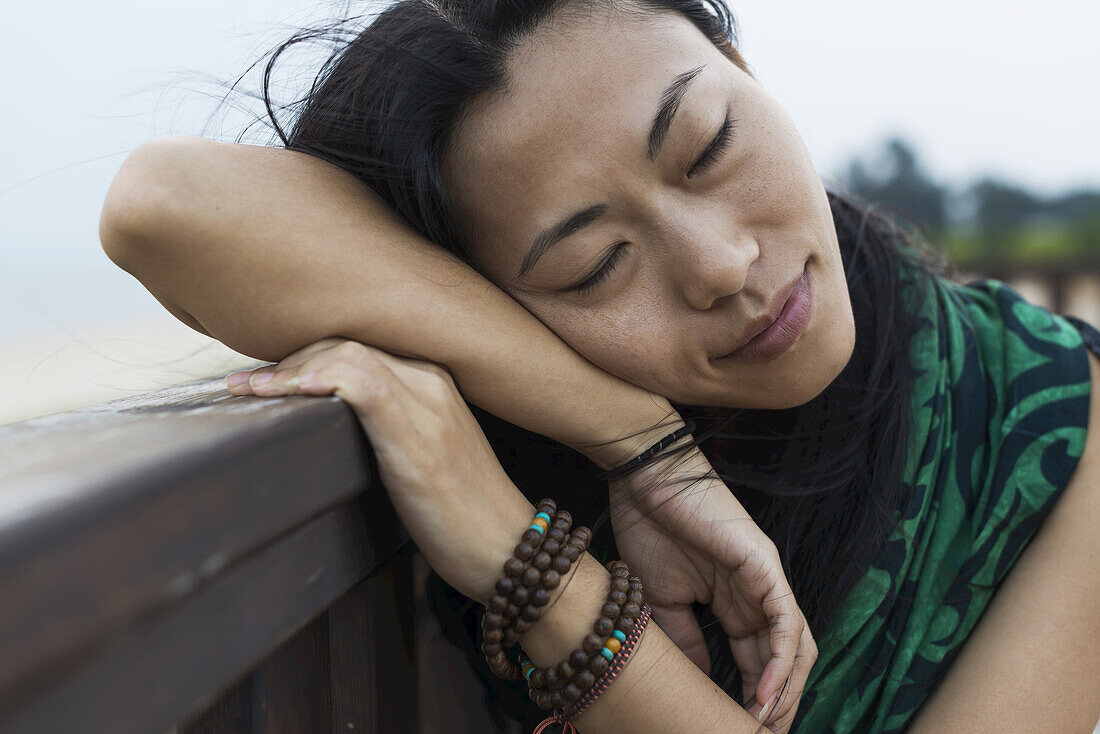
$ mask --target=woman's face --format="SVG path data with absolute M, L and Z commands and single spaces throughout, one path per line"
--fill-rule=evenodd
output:
M 507 89 L 476 98 L 455 130 L 443 175 L 479 268 L 583 356 L 609 372 L 683 404 L 779 409 L 805 403 L 820 393 L 846 366 L 855 344 L 854 322 L 834 226 L 823 185 L 790 118 L 753 78 L 725 56 L 688 20 L 674 13 L 629 13 L 611 8 L 558 15 L 521 42 L 509 60 Z M 786 312 L 802 310 L 804 328 L 785 351 L 729 354 L 774 320 L 805 271 Z

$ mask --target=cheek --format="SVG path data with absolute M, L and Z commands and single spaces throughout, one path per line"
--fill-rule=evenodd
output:
M 577 352 L 605 371 L 650 390 L 662 392 L 677 382 L 676 377 L 685 374 L 684 363 L 688 348 L 677 335 L 676 327 L 656 309 L 643 307 L 566 313 L 541 313 L 532 307 L 537 316 Z
M 747 125 L 731 170 L 736 171 L 735 182 L 737 202 L 746 218 L 751 217 L 756 225 L 802 222 L 812 219 L 816 225 L 816 214 L 825 195 L 821 179 L 803 142 L 785 115 L 773 110 L 763 110 Z
M 824 197 L 824 192 L 819 190 L 820 180 L 812 170 L 807 170 L 800 162 L 787 156 L 785 151 L 765 148 L 754 153 L 737 178 L 737 197 L 747 219 L 751 218 L 753 224 L 766 226 L 803 228 L 815 230 L 821 225 L 818 218 L 818 199 Z

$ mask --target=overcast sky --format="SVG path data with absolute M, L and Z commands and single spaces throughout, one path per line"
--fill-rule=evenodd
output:
M 7 5 L 0 40 L 0 93 L 6 113 L 0 116 L 0 218 L 0 337 L 62 326 L 76 330 L 91 322 L 159 313 L 160 305 L 102 255 L 95 231 L 107 184 L 129 150 L 150 137 L 180 133 L 200 133 L 215 105 L 206 79 L 231 80 L 271 44 L 331 6 L 288 0 L 194 0 L 186 4 L 113 0 L 108 4 L 58 0 Z M 934 175 L 957 185 L 988 172 L 1052 192 L 1075 186 L 1100 186 L 1100 99 L 1098 95 L 1100 3 L 1083 0 L 1050 0 L 1041 4 L 999 0 L 927 0 L 918 4 L 852 0 L 782 2 L 754 0 L 732 4 L 741 26 L 742 49 L 761 81 L 794 117 L 824 176 L 835 174 L 853 153 L 870 151 L 888 134 L 900 134 L 915 142 Z M 228 140 L 235 132 L 228 122 L 205 133 Z

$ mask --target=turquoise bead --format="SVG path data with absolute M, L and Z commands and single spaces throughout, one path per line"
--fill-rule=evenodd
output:
M 626 636 L 624 632 L 620 630 L 616 629 L 612 634 L 612 636 L 620 640 L 620 642 L 625 642 Z
M 539 531 L 540 535 L 544 533 L 545 532 L 545 528 L 538 524 L 533 523 L 529 527 L 529 529 L 535 529 Z
M 613 661 L 614 655 L 611 651 L 605 647 L 600 650 L 601 654 L 609 661 Z
M 551 518 L 547 513 L 543 512 L 538 512 L 535 517 L 537 518 L 541 517 L 547 521 L 547 523 L 551 522 Z

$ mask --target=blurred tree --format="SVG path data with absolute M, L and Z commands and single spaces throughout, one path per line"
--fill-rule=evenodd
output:
M 985 178 L 974 184 L 970 189 L 976 204 L 976 223 L 983 236 L 1002 236 L 1006 230 L 1018 228 L 1042 213 L 1044 208 L 1043 202 L 1030 193 L 1016 186 Z
M 946 189 L 933 181 L 924 171 L 913 148 L 901 138 L 892 138 L 885 143 L 883 156 L 870 162 L 856 158 L 849 166 L 845 182 L 850 190 L 868 202 L 884 205 L 935 235 L 943 233 L 946 228 Z
M 1075 250 L 1079 254 L 1094 258 L 1100 256 L 1100 193 L 1085 194 L 1079 202 L 1092 201 L 1091 208 L 1082 208 L 1080 216 L 1075 216 L 1070 219 L 1069 230 L 1069 236 L 1075 244 Z
M 1100 215 L 1100 191 L 1073 191 L 1059 198 L 1054 199 L 1049 202 L 1050 213 L 1058 218 L 1068 220 L 1086 220 Z
M 941 247 L 949 259 L 959 263 L 986 260 L 1040 260 L 1093 259 L 1100 256 L 1100 191 L 1079 190 L 1052 197 L 1045 197 L 1020 186 L 988 177 L 982 178 L 964 189 L 951 189 L 934 181 L 925 171 L 913 146 L 898 137 L 885 140 L 879 153 L 870 156 L 854 158 L 841 178 L 852 193 L 899 215 L 901 224 L 912 223 L 928 234 L 933 243 Z

